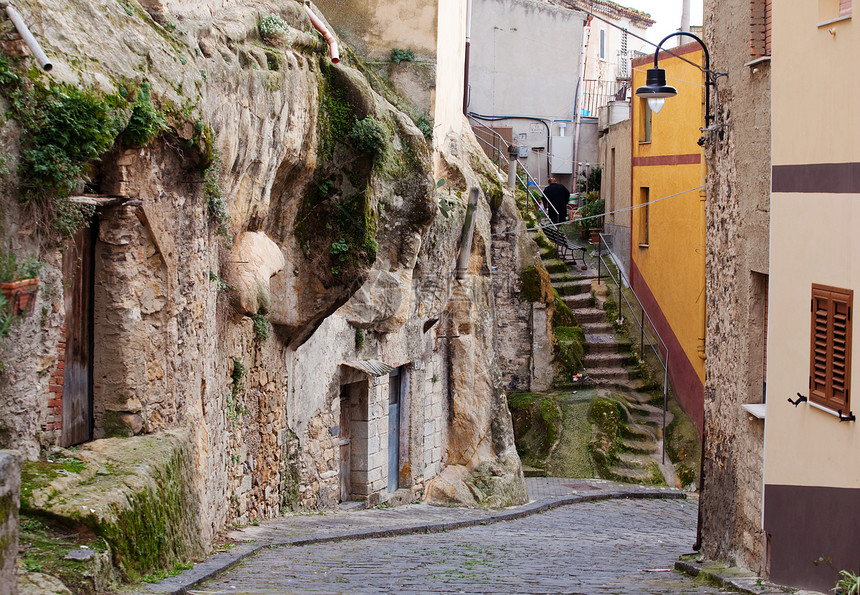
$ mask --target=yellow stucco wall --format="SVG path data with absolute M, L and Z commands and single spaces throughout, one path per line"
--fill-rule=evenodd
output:
M 705 373 L 702 355 L 705 323 L 704 191 L 695 190 L 651 205 L 648 210 L 648 231 L 647 248 L 643 232 L 645 208 L 633 210 L 631 259 L 647 284 L 700 381 L 704 383 Z M 703 122 L 703 78 L 700 69 L 675 57 L 661 58 L 659 65 L 667 71 L 667 82 L 678 90 L 678 96 L 667 100 L 662 111 L 652 116 L 651 143 L 644 142 L 642 120 L 645 109 L 644 100 L 633 97 L 633 152 L 632 201 L 634 206 L 642 202 L 641 187 L 648 187 L 651 201 L 701 187 L 704 182 L 704 160 L 697 142 Z M 645 71 L 653 66 L 653 57 L 648 64 L 634 63 L 633 89 L 645 84 Z M 690 51 L 687 45 L 676 52 L 694 63 L 702 64 L 702 50 Z M 698 156 L 699 163 L 689 163 Z
M 809 394 L 811 284 L 816 283 L 855 290 L 854 309 L 860 300 L 860 193 L 773 192 L 771 203 L 771 240 L 770 263 L 767 410 L 765 433 L 765 483 L 771 485 L 818 486 L 860 489 L 860 426 L 855 422 L 839 422 L 834 414 L 804 404 L 794 407 L 786 399 Z M 856 142 L 860 124 L 860 111 L 856 104 L 860 91 L 860 78 L 849 73 L 856 72 L 856 58 L 860 53 L 860 22 L 856 4 L 854 18 L 819 27 L 818 2 L 774 3 L 772 86 L 773 160 L 774 167 L 810 164 L 860 162 L 860 143 Z M 860 380 L 860 325 L 853 321 L 853 338 L 851 410 L 860 415 L 860 397 L 856 389 Z

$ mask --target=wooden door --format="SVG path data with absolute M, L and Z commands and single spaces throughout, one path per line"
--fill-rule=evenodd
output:
M 345 502 L 350 500 L 351 484 L 350 478 L 351 472 L 351 434 L 350 430 L 351 404 L 349 385 L 341 385 L 340 407 L 339 448 L 340 464 L 339 468 L 340 488 L 340 501 Z
M 62 405 L 63 424 L 61 442 L 64 447 L 92 440 L 93 424 L 92 377 L 92 359 L 93 281 L 94 239 L 98 223 L 94 220 L 92 227 L 79 231 L 63 256 L 63 270 L 66 337 Z

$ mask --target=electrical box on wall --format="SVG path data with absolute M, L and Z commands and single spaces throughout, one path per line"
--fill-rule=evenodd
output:
M 555 174 L 573 174 L 573 168 L 574 136 L 552 136 L 551 172 Z
M 529 157 L 529 146 L 525 145 L 519 145 L 518 148 L 518 157 L 523 158 L 525 158 Z

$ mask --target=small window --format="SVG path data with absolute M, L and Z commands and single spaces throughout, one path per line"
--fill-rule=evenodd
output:
M 652 119 L 653 113 L 646 98 L 639 98 L 642 106 L 642 116 L 639 128 L 639 143 L 650 143 L 652 138 Z
M 649 198 L 650 192 L 650 188 L 646 187 L 640 187 L 640 201 L 639 216 L 638 245 L 643 248 L 648 247 L 649 243 L 650 211 Z
M 853 290 L 812 284 L 810 375 L 809 384 L 811 401 L 835 411 L 849 412 L 852 325 L 851 314 L 853 299 Z
M 599 29 L 599 57 L 602 61 L 606 59 L 606 29 Z

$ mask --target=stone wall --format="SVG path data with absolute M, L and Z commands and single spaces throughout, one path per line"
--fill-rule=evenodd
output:
M 17 582 L 18 524 L 18 515 L 21 474 L 21 465 L 20 454 L 14 451 L 0 451 L 0 592 L 4 595 L 17 595 Z
M 161 430 L 171 431 L 192 464 L 185 480 L 199 502 L 201 552 L 224 525 L 274 517 L 289 509 L 331 509 L 347 498 L 373 503 L 429 496 L 428 482 L 447 472 L 446 489 L 436 492 L 445 503 L 505 505 L 524 501 L 525 490 L 496 356 L 491 216 L 495 207 L 505 229 L 523 226 L 507 194 L 503 210 L 486 195 L 479 202 L 475 235 L 465 280 L 454 278 L 454 260 L 460 246 L 468 189 L 502 183 L 472 137 L 453 134 L 434 139 L 437 173 L 448 182 L 438 189 L 431 174 L 431 147 L 409 116 L 375 91 L 359 69 L 347 64 L 331 67 L 321 46 L 302 37 L 307 18 L 296 3 L 255 2 L 249 8 L 225 2 L 216 22 L 187 15 L 173 33 L 109 0 L 71 4 L 63 11 L 41 0 L 24 0 L 21 9 L 42 16 L 36 32 L 57 61 L 56 79 L 113 88 L 113 80 L 138 80 L 143 67 L 158 107 L 167 114 L 169 127 L 143 149 L 118 144 L 91 168 L 87 197 L 98 203 L 93 252 L 73 256 L 92 267 L 92 405 L 91 434 L 75 442 L 56 423 L 57 408 L 68 414 L 65 385 L 58 400 L 54 373 L 67 367 L 67 305 L 63 261 L 71 246 L 41 240 L 30 214 L 18 204 L 13 177 L 3 189 L 3 238 L 12 248 L 38 251 L 46 266 L 35 313 L 16 326 L 9 342 L 22 347 L 7 357 L 0 402 L 1 444 L 18 447 L 34 460 L 42 448 L 91 440 L 86 447 L 95 451 L 123 436 L 136 443 Z M 348 138 L 326 137 L 320 114 L 331 107 L 325 92 L 346 104 L 354 121 L 371 115 L 385 125 L 385 149 L 377 157 L 354 148 Z M 368 391 L 356 421 L 347 475 L 341 432 L 343 386 L 357 383 Z M 277 11 L 289 24 L 294 45 L 263 50 L 255 27 L 258 15 Z M 390 374 L 365 370 L 376 361 L 409 377 L 400 398 L 399 436 L 389 444 Z M 524 258 L 499 261 L 498 272 L 515 280 Z M 225 230 L 219 229 L 212 185 L 221 193 Z M 349 256 L 335 261 L 334 244 L 348 244 Z M 21 130 L 7 120 L 4 130 L 14 140 Z M 396 482 L 389 474 L 390 458 L 397 452 Z M 517 250 L 535 257 L 535 246 L 522 244 Z
M 730 74 L 719 80 L 718 108 L 725 138 L 707 144 L 706 156 L 708 164 L 706 225 L 707 319 L 705 403 L 704 486 L 701 506 L 703 551 L 710 558 L 724 559 L 761 573 L 765 567 L 765 541 L 762 529 L 763 443 L 764 422 L 742 410 L 740 404 L 763 402 L 764 323 L 767 292 L 770 177 L 770 64 L 766 61 L 750 66 L 750 6 L 749 0 L 733 0 L 728 3 L 705 3 L 705 32 L 713 69 Z
M 615 257 L 625 275 L 630 278 L 631 238 L 631 210 L 624 210 L 632 207 L 631 188 L 632 160 L 631 131 L 632 119 L 629 118 L 608 127 L 608 133 L 599 139 L 599 157 L 602 170 L 601 197 L 605 199 L 606 216 L 604 222 L 604 233 Z

